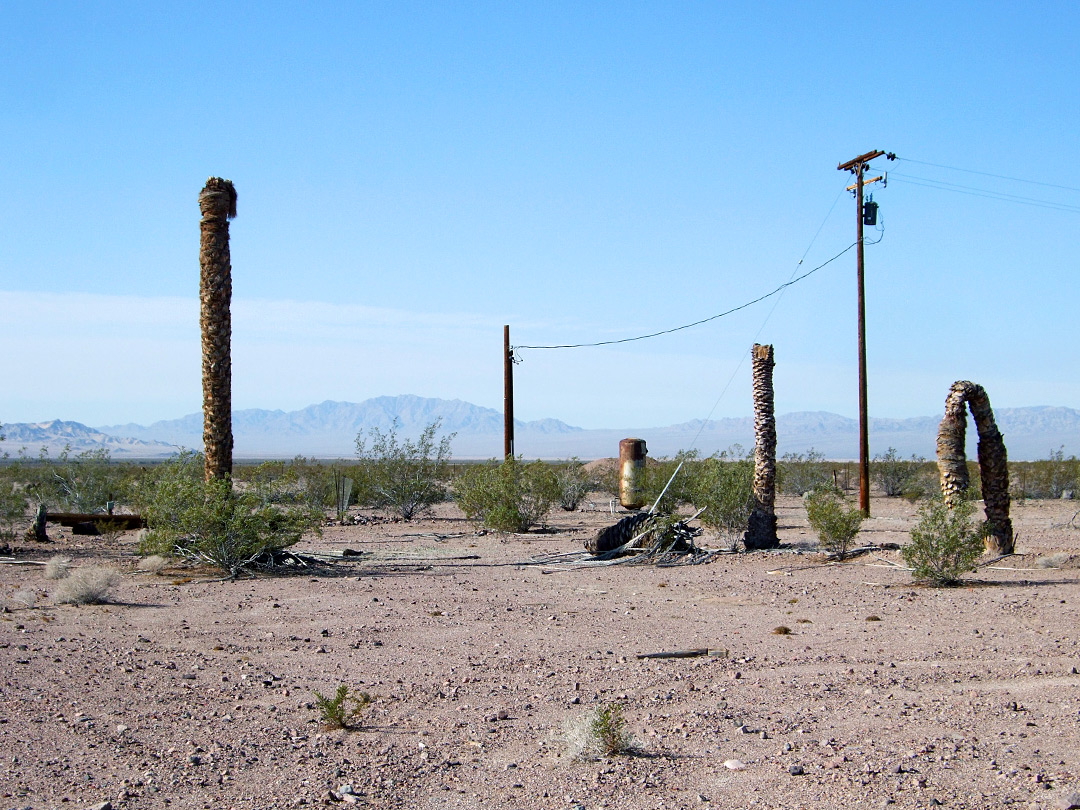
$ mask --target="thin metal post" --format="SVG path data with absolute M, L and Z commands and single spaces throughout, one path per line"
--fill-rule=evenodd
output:
M 504 325 L 504 457 L 513 458 L 515 454 L 514 447 L 514 420 L 513 397 L 513 352 L 510 343 L 509 325 Z

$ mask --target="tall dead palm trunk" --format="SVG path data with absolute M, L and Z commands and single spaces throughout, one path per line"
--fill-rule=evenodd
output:
M 966 417 L 965 406 L 969 407 L 978 432 L 978 458 L 988 532 L 986 543 L 988 552 L 999 555 L 1010 554 L 1014 552 L 1014 535 L 1009 513 L 1010 504 L 1007 454 L 1002 435 L 998 429 L 988 397 L 983 387 L 969 381 L 957 381 L 952 386 L 946 400 L 945 415 L 940 425 L 937 443 L 937 451 L 942 493 L 946 503 L 951 507 L 962 499 L 969 484 L 965 447 L 966 437 Z
M 228 220 L 235 217 L 237 194 L 231 181 L 211 176 L 199 195 L 201 213 L 200 284 L 204 429 L 205 479 L 231 477 L 233 444 L 231 417 L 231 270 Z
M 754 344 L 752 352 L 753 388 L 755 419 L 755 466 L 753 484 L 753 504 L 744 541 L 747 549 L 752 550 L 778 547 L 779 543 L 776 531 L 777 523 L 775 512 L 776 452 L 777 435 L 774 408 L 773 370 L 775 364 L 773 346 Z

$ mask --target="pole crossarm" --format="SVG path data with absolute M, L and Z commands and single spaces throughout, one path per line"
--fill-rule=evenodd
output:
M 874 150 L 864 154 L 838 165 L 838 170 L 842 171 L 846 170 L 854 173 L 860 170 L 869 161 L 886 154 L 890 160 L 896 159 L 893 153 L 887 153 L 882 150 Z

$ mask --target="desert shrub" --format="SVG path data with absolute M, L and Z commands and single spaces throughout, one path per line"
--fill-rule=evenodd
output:
M 158 574 L 168 566 L 168 559 L 161 555 L 155 553 L 140 559 L 137 565 L 137 570 L 142 573 L 154 574 Z
M 971 501 L 963 500 L 951 509 L 938 496 L 920 507 L 917 524 L 911 529 L 911 541 L 901 549 L 902 557 L 912 569 L 914 579 L 928 581 L 937 585 L 952 585 L 958 583 L 964 573 L 970 571 L 983 551 L 987 527 L 972 520 L 975 508 Z
M 149 530 L 140 547 L 140 553 L 176 555 L 192 561 L 212 565 L 235 577 L 241 570 L 264 563 L 271 554 L 294 544 L 308 531 L 318 531 L 323 519 L 322 510 L 304 506 L 284 507 L 266 505 L 254 492 L 236 492 L 229 479 L 202 480 L 203 463 L 201 454 L 184 453 L 176 459 L 160 466 L 151 485 L 145 488 L 142 494 L 145 499 L 143 510 Z
M 539 460 L 527 464 L 520 458 L 509 457 L 502 461 L 492 460 L 485 464 L 469 465 L 455 482 L 454 498 L 468 519 L 493 530 L 507 532 L 524 532 L 544 519 L 559 497 L 557 476 L 550 467 Z
M 690 478 L 692 503 L 696 509 L 705 509 L 699 518 L 702 524 L 717 531 L 729 547 L 734 549 L 747 528 L 753 505 L 753 492 L 754 462 L 745 458 L 734 458 L 729 456 L 730 450 L 709 458 L 694 465 Z
M 806 497 L 806 508 L 810 525 L 818 534 L 821 547 L 839 559 L 844 559 L 849 551 L 851 543 L 859 532 L 865 514 L 856 506 L 848 507 L 846 500 L 840 492 L 834 489 L 822 487 L 814 490 Z
M 787 494 L 803 495 L 809 491 L 833 485 L 831 474 L 825 463 L 825 456 L 811 448 L 805 455 L 791 452 L 782 455 L 777 470 L 777 489 Z
M 885 454 L 875 456 L 871 465 L 871 474 L 882 489 L 886 496 L 895 497 L 913 492 L 917 487 L 921 490 L 922 469 L 926 458 L 914 455 L 909 460 L 901 459 L 895 448 L 890 447 Z
M 564 729 L 564 744 L 568 755 L 572 760 L 590 761 L 604 757 L 631 753 L 636 750 L 635 743 L 623 714 L 623 707 L 616 702 L 595 707 L 586 714 L 569 722 Z
M 565 511 L 575 511 L 590 490 L 590 478 L 582 463 L 578 458 L 574 457 L 559 465 L 555 471 L 558 494 L 558 506 Z
M 11 603 L 20 607 L 27 608 L 34 607 L 38 599 L 38 595 L 34 590 L 27 588 L 21 588 L 11 595 Z
M 71 567 L 72 559 L 69 557 L 61 555 L 55 555 L 46 562 L 43 572 L 44 578 L 50 580 L 60 580 L 65 578 L 69 575 Z
M 109 592 L 120 580 L 120 574 L 112 569 L 102 567 L 79 568 L 60 581 L 54 593 L 54 601 L 59 604 L 71 604 L 75 605 L 100 604 L 107 602 Z
M 106 512 L 110 503 L 127 500 L 132 486 L 133 466 L 112 461 L 109 449 L 88 450 L 73 456 L 67 448 L 53 461 L 44 450 L 35 465 L 28 465 L 29 491 L 38 501 L 44 503 L 52 510 L 58 509 L 86 513 Z
M 18 534 L 20 523 L 25 519 L 28 502 L 24 489 L 19 483 L 14 480 L 14 476 L 4 475 L 0 477 L 0 542 L 9 543 L 15 539 Z
M 1075 456 L 1065 457 L 1063 446 L 1056 451 L 1050 451 L 1049 457 L 1031 463 L 1030 482 L 1027 497 L 1060 499 L 1071 491 L 1074 495 L 1080 483 L 1080 460 Z
M 645 492 L 646 506 L 651 508 L 655 503 L 657 512 L 674 513 L 681 506 L 693 503 L 694 493 L 694 481 L 699 463 L 697 450 L 685 451 L 680 450 L 673 458 L 664 457 L 647 461 L 645 481 Z M 663 491 L 663 498 L 657 503 Z
M 328 698 L 315 690 L 315 704 L 320 716 L 320 720 L 325 727 L 332 729 L 346 729 L 350 727 L 355 719 L 371 701 L 370 695 L 364 692 L 352 692 L 346 684 L 338 685 L 334 698 Z
M 356 452 L 361 461 L 357 477 L 373 506 L 390 509 L 406 521 L 429 510 L 433 506 L 446 500 L 448 492 L 446 484 L 451 443 L 456 434 L 452 433 L 435 440 L 442 421 L 438 420 L 426 426 L 416 441 L 398 439 L 398 422 L 396 418 L 387 432 L 374 427 L 369 430 L 370 447 L 361 433 L 356 437 Z

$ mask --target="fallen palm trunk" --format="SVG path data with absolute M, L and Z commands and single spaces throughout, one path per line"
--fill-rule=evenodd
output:
M 635 513 L 600 531 L 585 542 L 585 548 L 599 560 L 610 561 L 618 557 L 632 557 L 637 561 L 659 564 L 671 564 L 681 557 L 699 558 L 704 555 L 711 559 L 712 553 L 698 548 L 693 540 L 703 531 L 688 524 L 700 514 L 700 511 L 686 520 L 673 516 L 647 513 Z

